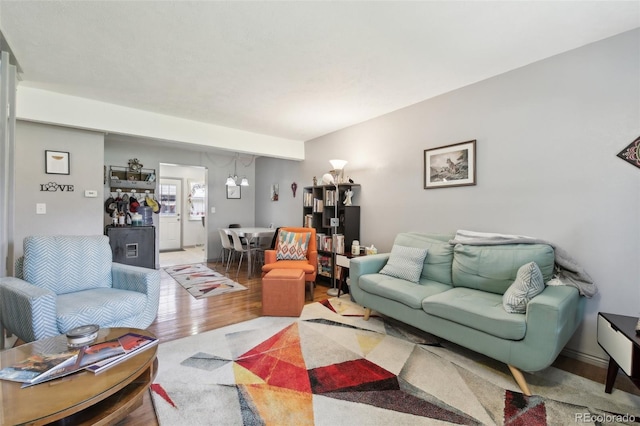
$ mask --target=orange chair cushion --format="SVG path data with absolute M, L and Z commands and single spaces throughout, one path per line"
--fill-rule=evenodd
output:
M 280 260 L 271 264 L 266 264 L 261 268 L 264 273 L 277 269 L 296 270 L 302 270 L 306 274 L 314 273 L 316 268 L 315 269 L 314 265 L 309 264 L 307 260 Z

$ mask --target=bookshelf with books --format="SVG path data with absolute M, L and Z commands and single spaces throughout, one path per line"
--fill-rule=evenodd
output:
M 345 184 L 338 184 L 338 188 L 334 185 L 322 185 L 306 187 L 303 190 L 303 226 L 314 228 L 316 232 L 318 255 L 318 273 L 319 281 L 331 282 L 332 249 L 335 244 L 337 253 L 351 252 L 351 245 L 354 240 L 360 240 L 360 206 L 356 205 L 359 196 L 360 184 Z M 335 243 L 332 236 L 331 218 L 335 217 L 336 202 L 338 213 L 339 223 L 336 234 Z M 344 206 L 345 194 L 348 190 L 352 191 L 352 205 Z

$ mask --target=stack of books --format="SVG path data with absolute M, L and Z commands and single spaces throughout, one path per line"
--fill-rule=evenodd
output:
M 139 353 L 158 344 L 158 339 L 134 333 L 128 333 L 116 339 L 89 345 L 76 349 L 54 354 L 35 354 L 15 364 L 0 370 L 0 379 L 24 383 L 23 387 L 34 385 L 62 377 L 81 370 L 87 370 L 97 374 L 106 370 Z

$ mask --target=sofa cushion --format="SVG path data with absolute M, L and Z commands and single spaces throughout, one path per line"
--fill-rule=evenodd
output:
M 519 268 L 519 269 L 515 280 L 503 295 L 503 306 L 506 311 L 510 313 L 526 313 L 526 308 L 528 303 L 531 299 L 539 294 L 544 290 L 545 286 L 541 271 L 535 262 L 531 262 Z
M 422 307 L 426 313 L 469 327 L 503 339 L 520 340 L 524 338 L 526 331 L 525 314 L 509 314 L 502 308 L 502 295 L 466 288 L 459 287 L 429 297 L 423 300 Z
M 372 294 L 401 303 L 414 309 L 422 309 L 422 299 L 444 291 L 450 290 L 451 286 L 433 281 L 427 281 L 423 280 L 420 285 L 401 279 L 381 274 L 368 274 L 360 277 L 358 283 L 360 289 L 368 293 Z
M 105 327 L 122 319 L 135 316 L 143 310 L 147 302 L 146 294 L 132 291 L 110 288 L 98 288 L 60 295 L 56 300 L 56 311 L 58 329 L 65 332 L 72 328 L 88 324 L 100 324 Z
M 24 239 L 24 250 L 23 273 L 25 281 L 58 294 L 69 293 L 99 287 L 112 287 L 111 269 L 112 261 L 112 253 L 108 237 L 103 235 L 81 236 L 62 236 L 29 236 Z
M 386 264 L 380 272 L 382 274 L 388 275 L 393 277 L 403 279 L 415 283 L 419 281 L 424 264 L 424 260 L 427 255 L 427 248 L 408 247 L 394 244 L 391 251 L 389 258 Z
M 424 261 L 422 273 L 422 277 L 429 280 L 451 285 L 452 281 L 451 275 L 453 255 L 453 246 L 448 242 L 454 235 L 428 234 L 422 234 L 409 232 L 398 234 L 395 239 L 394 244 L 410 247 L 426 248 L 428 253 Z
M 516 278 L 518 270 L 522 265 L 533 261 L 539 266 L 545 282 L 551 279 L 554 271 L 554 251 L 551 246 L 544 244 L 516 244 L 485 246 L 478 246 L 457 244 L 454 248 L 454 256 L 452 270 L 453 285 L 457 287 L 466 287 L 485 291 L 502 295 Z
M 278 240 L 276 256 L 276 260 L 307 260 L 307 254 L 311 232 L 289 232 L 284 230 L 280 230 Z

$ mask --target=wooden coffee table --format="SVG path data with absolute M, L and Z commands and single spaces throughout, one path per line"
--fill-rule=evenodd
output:
M 62 420 L 64 424 L 82 425 L 80 424 L 101 425 L 113 424 L 123 419 L 132 411 L 141 406 L 143 397 L 155 377 L 157 370 L 156 345 L 99 374 L 82 371 L 54 380 L 25 388 L 21 388 L 21 383 L 0 380 L 1 391 L 0 425 L 29 424 L 40 425 Z M 66 349 L 66 336 L 62 335 L 23 345 L 0 352 L 0 368 L 12 365 L 34 353 L 49 353 L 60 352 Z M 133 328 L 106 328 L 100 330 L 96 342 L 117 338 L 126 333 L 131 332 L 156 337 L 147 331 Z

